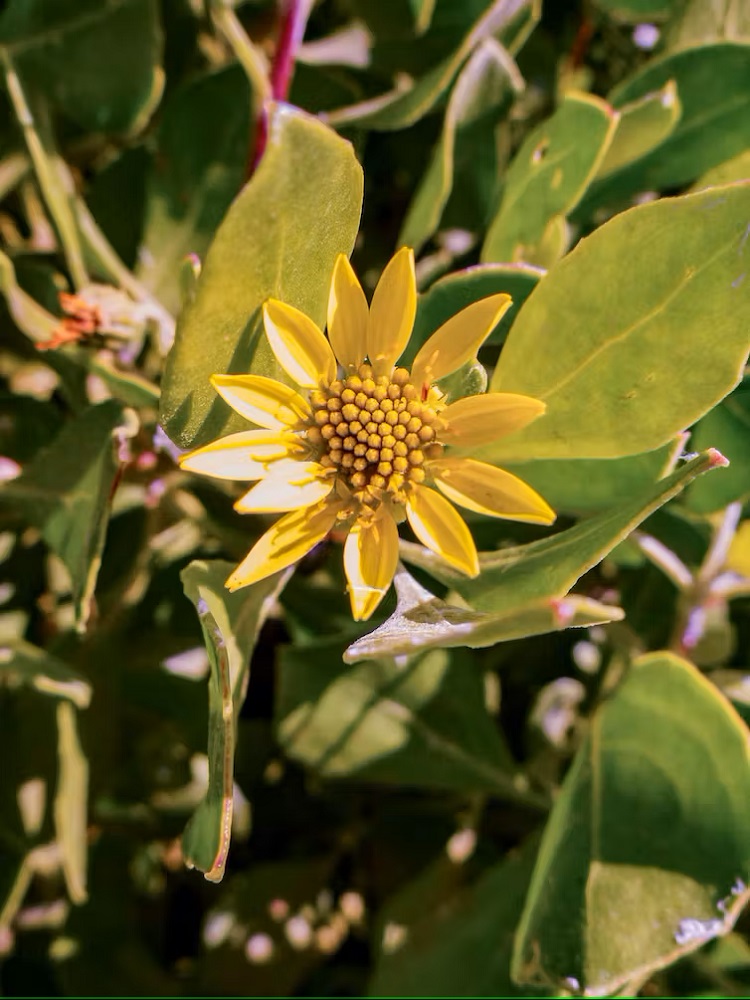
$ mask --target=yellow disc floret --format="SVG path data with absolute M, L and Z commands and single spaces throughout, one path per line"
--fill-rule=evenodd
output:
M 426 460 L 439 458 L 444 448 L 437 439 L 441 423 L 437 410 L 439 395 L 433 389 L 423 398 L 419 388 L 411 383 L 408 369 L 396 368 L 391 375 L 374 376 L 370 364 L 361 364 L 356 372 L 313 391 L 310 398 L 313 414 L 304 431 L 317 460 L 361 501 L 369 506 L 375 501 L 387 499 L 396 504 L 405 503 L 412 485 L 422 483 L 425 477 L 423 466 Z

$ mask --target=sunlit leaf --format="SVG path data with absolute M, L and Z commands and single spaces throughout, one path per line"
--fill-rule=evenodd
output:
M 0 649 L 0 677 L 4 677 L 10 684 L 26 684 L 43 694 L 56 698 L 69 700 L 79 709 L 87 708 L 91 698 L 91 687 L 86 680 L 63 661 L 36 646 L 22 640 L 17 640 Z
M 569 214 L 573 210 L 600 167 L 617 127 L 617 116 L 605 101 L 586 94 L 568 93 L 552 116 L 528 135 L 508 169 L 499 210 L 490 224 L 481 253 L 482 261 L 517 262 L 548 264 L 548 258 L 539 258 L 549 225 Z
M 750 262 L 746 223 L 750 215 L 750 183 L 738 183 L 674 199 L 662 199 L 618 215 L 588 237 L 552 269 L 525 304 L 508 337 L 490 386 L 493 390 L 524 393 L 545 401 L 548 410 L 542 419 L 482 451 L 494 460 L 563 457 L 617 457 L 658 448 L 709 410 L 738 383 L 750 346 L 750 299 L 742 290 Z M 722 337 L 712 339 L 709 355 L 705 330 L 721 327 Z
M 68 893 L 73 902 L 82 903 L 87 899 L 86 883 L 88 854 L 87 828 L 88 812 L 88 790 L 89 768 L 88 761 L 82 750 L 77 730 L 76 709 L 67 701 L 60 701 L 57 707 L 58 749 L 58 776 L 54 807 L 55 831 L 61 854 L 62 866 Z
M 180 317 L 175 344 L 169 356 L 162 386 L 162 422 L 170 437 L 185 448 L 201 444 L 227 431 L 247 428 L 245 421 L 230 420 L 230 410 L 209 384 L 211 374 L 251 372 L 279 377 L 281 371 L 267 344 L 262 326 L 261 305 L 272 296 L 303 311 L 320 325 L 324 324 L 330 278 L 337 253 L 350 253 L 359 223 L 362 194 L 362 173 L 350 145 L 315 120 L 286 105 L 277 105 L 270 114 L 268 145 L 256 173 L 232 205 L 209 250 L 194 296 Z
M 510 756 L 485 708 L 481 675 L 458 654 L 436 649 L 405 664 L 391 659 L 368 660 L 351 667 L 342 661 L 342 642 L 337 639 L 324 639 L 300 648 L 289 647 L 282 653 L 277 712 L 278 737 L 285 753 L 327 778 L 347 778 L 389 784 L 448 789 L 481 789 L 504 797 L 523 798 L 524 788 L 517 784 Z
M 232 595 L 226 588 L 224 582 L 234 567 L 229 563 L 214 559 L 210 562 L 193 561 L 181 573 L 186 595 L 196 607 L 210 661 L 208 720 L 209 787 L 205 798 L 194 813 L 183 834 L 183 850 L 188 866 L 198 868 L 210 882 L 223 879 L 228 854 L 233 810 L 234 754 L 238 713 L 243 704 L 249 680 L 250 659 L 262 625 L 281 584 L 279 573 Z
M 548 822 L 517 936 L 512 970 L 515 981 L 584 991 L 585 995 L 609 995 L 635 976 L 659 969 L 731 928 L 747 898 L 750 875 L 750 770 L 748 730 L 726 701 L 692 664 L 669 653 L 657 652 L 636 660 L 621 686 L 595 713 L 590 732 L 576 756 Z
M 398 597 L 397 608 L 393 615 L 377 628 L 348 647 L 344 654 L 345 663 L 355 663 L 364 659 L 414 655 L 427 649 L 460 647 L 481 648 L 501 642 L 568 628 L 579 628 L 620 620 L 624 615 L 620 608 L 577 595 L 568 595 L 562 598 L 544 596 L 508 612 L 492 613 L 453 605 L 436 597 L 415 581 L 405 570 L 401 569 L 394 580 Z M 407 559 L 415 551 L 407 546 L 405 550 Z

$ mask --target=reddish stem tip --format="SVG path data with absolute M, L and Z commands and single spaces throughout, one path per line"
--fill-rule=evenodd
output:
M 708 451 L 709 461 L 709 467 L 712 468 L 729 466 L 730 462 L 721 452 L 714 448 L 710 448 Z

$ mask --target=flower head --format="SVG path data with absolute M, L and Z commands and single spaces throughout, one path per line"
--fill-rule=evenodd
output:
M 345 530 L 344 560 L 353 616 L 360 621 L 370 617 L 391 585 L 398 561 L 398 524 L 407 519 L 418 540 L 470 577 L 479 573 L 477 552 L 469 529 L 453 504 L 491 516 L 547 524 L 554 520 L 554 512 L 534 490 L 513 474 L 467 456 L 465 452 L 523 427 L 543 413 L 544 403 L 523 395 L 500 393 L 470 396 L 449 404 L 436 383 L 471 359 L 512 302 L 507 294 L 496 294 L 473 303 L 444 323 L 419 350 L 410 371 L 397 364 L 410 338 L 417 308 L 413 252 L 405 247 L 393 257 L 380 278 L 370 308 L 345 254 L 337 257 L 328 304 L 328 337 L 302 312 L 273 298 L 264 304 L 264 325 L 273 354 L 300 391 L 278 381 L 257 375 L 214 375 L 213 386 L 234 410 L 261 428 L 228 435 L 181 458 L 182 468 L 220 478 L 257 482 L 234 506 L 241 512 L 286 512 L 258 541 L 226 582 L 231 590 L 247 586 L 298 561 L 334 528 Z

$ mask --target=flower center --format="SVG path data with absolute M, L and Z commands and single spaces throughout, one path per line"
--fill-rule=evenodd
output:
M 424 460 L 438 458 L 444 449 L 436 439 L 441 422 L 430 399 L 423 401 L 418 388 L 411 384 L 409 371 L 397 367 L 391 375 L 373 378 L 371 365 L 362 364 L 357 372 L 311 393 L 310 401 L 313 409 L 313 420 L 307 429 L 307 439 L 315 447 L 320 464 L 334 471 L 341 482 L 363 501 L 383 499 L 386 494 L 395 502 L 404 502 L 412 484 L 420 483 L 425 479 Z

